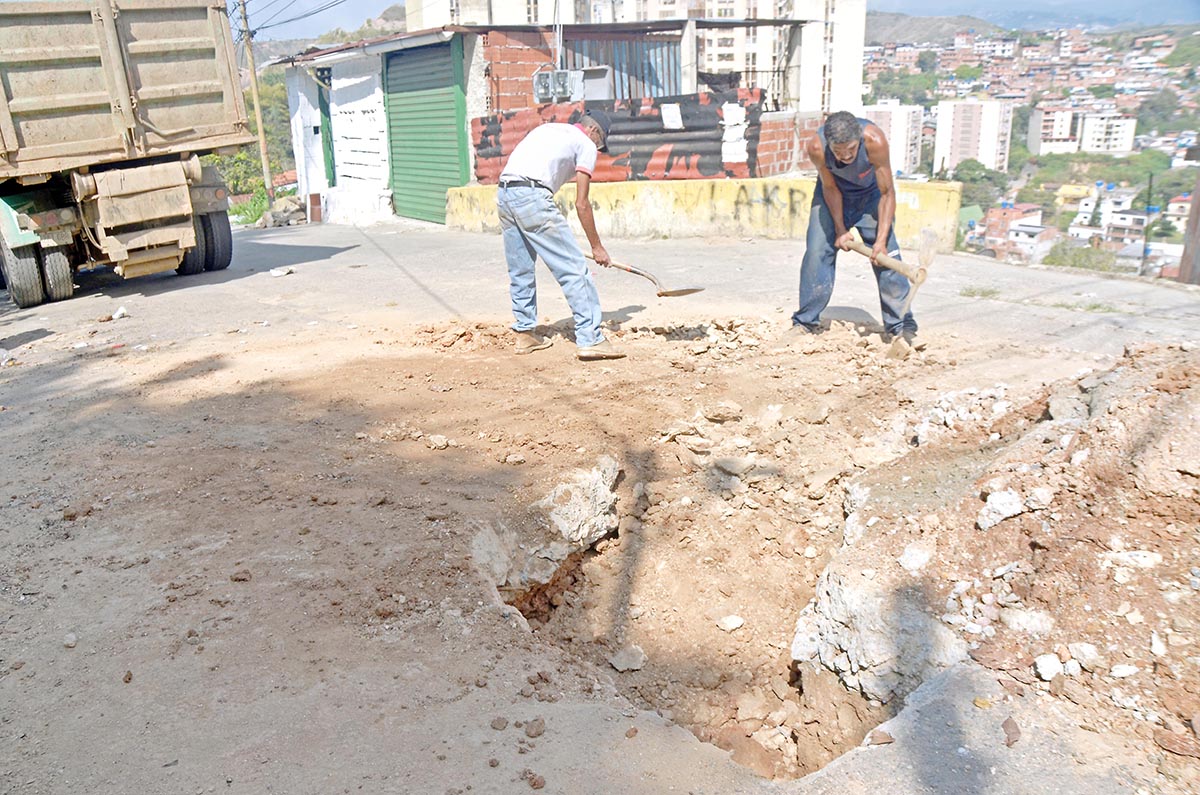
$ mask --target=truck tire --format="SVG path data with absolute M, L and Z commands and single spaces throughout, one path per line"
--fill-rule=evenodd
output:
M 207 246 L 206 241 L 207 235 L 200 215 L 196 215 L 194 221 L 196 242 L 195 246 L 185 251 L 183 258 L 176 270 L 179 275 L 193 275 L 205 272 L 207 265 Z
M 72 297 L 74 291 L 73 274 L 69 257 L 65 248 L 61 247 L 41 249 L 42 269 L 42 274 L 47 301 L 56 301 L 65 300 Z
M 231 263 L 233 250 L 232 233 L 227 211 L 218 211 L 201 216 L 205 233 L 206 252 L 205 269 L 209 271 L 217 271 L 227 269 Z
M 0 265 L 3 269 L 5 280 L 10 298 L 20 308 L 32 307 L 43 303 L 45 299 L 37 254 L 37 247 L 33 245 L 22 246 L 11 250 L 6 243 L 0 240 Z

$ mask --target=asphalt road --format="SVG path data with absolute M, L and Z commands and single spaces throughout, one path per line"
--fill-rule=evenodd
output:
M 18 349 L 24 340 L 60 333 L 125 306 L 155 328 L 156 340 L 179 339 L 266 320 L 291 326 L 337 323 L 417 324 L 452 320 L 508 322 L 507 275 L 498 236 L 460 232 L 433 225 L 401 221 L 369 227 L 318 225 L 235 232 L 235 260 L 228 271 L 181 278 L 172 272 L 125 281 L 108 272 L 78 275 L 76 298 L 21 311 L 6 301 L 0 303 L 0 348 Z M 1119 356 L 1125 342 L 1200 339 L 1200 289 L 1163 281 L 1006 264 L 971 256 L 939 255 L 912 306 L 925 336 L 950 335 Z M 607 319 L 638 324 L 658 324 L 734 315 L 768 317 L 785 329 L 795 305 L 802 244 L 795 241 L 713 238 L 650 241 L 606 240 L 613 257 L 652 271 L 669 287 L 701 286 L 705 292 L 678 298 L 657 298 L 649 281 L 617 270 L 597 268 L 597 281 Z M 878 300 L 870 268 L 862 257 L 842 253 L 838 281 L 826 318 L 878 323 Z M 565 319 L 570 313 L 548 270 L 539 269 L 541 313 L 549 322 Z M 294 272 L 278 278 L 269 272 L 288 267 Z

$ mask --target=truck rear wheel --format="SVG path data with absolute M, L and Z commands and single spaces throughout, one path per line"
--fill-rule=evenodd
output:
M 194 247 L 185 251 L 182 261 L 176 270 L 179 275 L 195 275 L 205 271 L 207 262 L 207 251 L 205 226 L 202 220 L 202 216 L 196 215 L 194 219 L 194 224 L 196 243 Z
M 66 300 L 72 297 L 74 291 L 73 276 L 70 260 L 65 249 L 60 247 L 41 249 L 42 267 L 42 275 L 44 283 L 46 298 L 50 301 Z
M 10 298 L 20 309 L 40 305 L 45 299 L 37 254 L 37 247 L 33 245 L 22 246 L 12 250 L 4 241 L 0 240 L 0 265 L 3 269 L 5 280 Z
M 225 270 L 231 264 L 233 251 L 232 234 L 227 211 L 218 211 L 201 216 L 205 233 L 206 252 L 205 269 L 211 271 Z

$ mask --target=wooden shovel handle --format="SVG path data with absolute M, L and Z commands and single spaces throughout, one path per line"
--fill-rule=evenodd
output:
M 928 275 L 926 269 L 898 260 L 885 254 L 881 254 L 875 260 L 879 265 L 901 273 L 915 285 L 919 285 L 923 283 Z M 850 243 L 850 249 L 870 259 L 874 252 L 861 241 L 855 240 Z

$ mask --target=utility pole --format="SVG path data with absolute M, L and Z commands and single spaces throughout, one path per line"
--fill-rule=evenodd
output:
M 1138 275 L 1145 275 L 1148 267 L 1149 245 L 1149 238 L 1153 222 L 1150 216 L 1150 211 L 1153 204 L 1153 173 L 1150 173 L 1147 191 L 1146 210 L 1146 224 L 1144 228 L 1143 250 Z
M 267 147 L 261 109 L 261 104 L 255 63 L 252 48 L 252 34 L 249 26 L 246 0 L 239 0 L 239 5 L 243 26 L 245 48 L 250 74 L 251 93 L 253 99 L 264 185 L 267 196 L 270 201 L 274 202 L 274 193 L 269 164 Z

